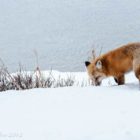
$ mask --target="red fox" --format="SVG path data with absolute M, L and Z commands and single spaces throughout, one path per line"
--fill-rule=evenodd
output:
M 114 77 L 114 79 L 118 85 L 122 85 L 125 83 L 125 79 L 124 77 L 125 73 L 126 73 L 133 70 L 140 83 L 140 43 L 129 43 L 131 44 L 124 45 L 119 48 L 118 48 L 107 53 L 98 57 L 94 60 L 91 61 L 93 62 L 86 61 L 85 64 L 86 65 L 88 74 L 93 84 L 97 86 L 101 84 L 102 80 L 107 77 L 112 76 Z

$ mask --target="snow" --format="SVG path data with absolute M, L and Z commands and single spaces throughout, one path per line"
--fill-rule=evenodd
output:
M 0 140 L 140 140 L 140 93 L 138 81 L 132 72 L 126 76 L 126 84 L 122 86 L 117 86 L 111 77 L 103 81 L 103 84 L 99 87 L 88 86 L 86 87 L 73 87 L 42 89 L 36 89 L 21 91 L 8 91 L 0 93 Z M 87 73 L 71 73 L 82 79 L 87 77 Z M 58 72 L 53 71 L 56 75 L 60 73 Z M 61 74 L 65 76 L 67 74 L 62 72 Z

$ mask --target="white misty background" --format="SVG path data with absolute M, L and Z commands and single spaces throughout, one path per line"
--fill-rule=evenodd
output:
M 35 59 L 33 51 L 36 49 L 38 53 L 39 57 L 39 64 L 42 69 L 54 69 L 62 71 L 85 71 L 84 62 L 89 56 L 93 46 L 97 47 L 97 50 L 103 47 L 103 53 L 113 48 L 125 43 L 140 40 L 140 4 L 139 0 L 133 0 L 135 1 L 127 0 L 116 0 L 118 1 L 110 0 L 106 1 L 106 0 L 61 0 L 23 0 L 25 1 L 17 0 L 0 0 L 0 56 L 11 71 L 16 71 L 18 66 L 19 61 L 25 66 L 27 70 L 33 70 L 35 67 Z

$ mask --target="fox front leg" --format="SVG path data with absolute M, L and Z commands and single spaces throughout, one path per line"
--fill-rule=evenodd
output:
M 118 84 L 118 82 L 117 78 L 114 77 L 115 82 Z
M 115 82 L 119 84 L 117 85 L 122 85 L 126 82 L 125 81 L 124 75 L 120 75 L 122 76 L 114 77 Z

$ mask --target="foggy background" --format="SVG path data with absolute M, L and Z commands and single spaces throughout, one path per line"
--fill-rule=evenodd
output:
M 62 71 L 85 71 L 84 62 L 90 56 L 92 48 L 95 47 L 98 52 L 102 46 L 103 48 L 103 53 L 108 51 L 121 45 L 129 42 L 140 41 L 140 1 L 138 0 L 93 0 L 23 0 L 25 1 L 17 0 L 0 0 L 0 57 L 12 72 L 16 71 L 18 68 L 18 64 L 20 63 L 28 70 L 34 70 L 36 65 L 36 58 L 35 60 L 34 50 L 38 51 L 39 60 L 39 64 L 41 69 L 46 70 L 52 69 Z

